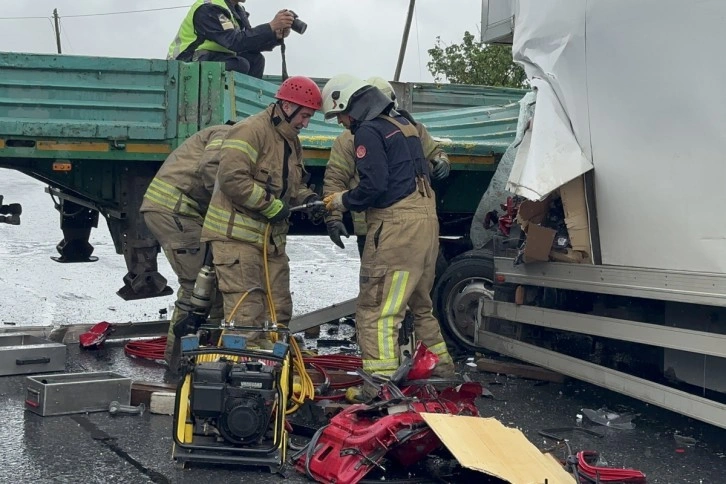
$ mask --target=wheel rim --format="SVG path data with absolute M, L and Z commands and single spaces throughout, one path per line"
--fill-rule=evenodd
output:
M 445 312 L 450 329 L 454 336 L 462 342 L 472 346 L 478 346 L 475 342 L 475 334 L 476 318 L 479 307 L 479 299 L 483 297 L 493 300 L 494 294 L 492 281 L 483 277 L 472 277 L 461 280 L 452 287 L 447 296 L 445 304 Z

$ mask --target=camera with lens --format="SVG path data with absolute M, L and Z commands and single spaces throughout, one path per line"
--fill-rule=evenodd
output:
M 294 18 L 291 28 L 294 31 L 299 34 L 304 34 L 307 28 L 307 24 L 299 18 L 299 17 L 293 10 L 287 10 L 292 14 Z

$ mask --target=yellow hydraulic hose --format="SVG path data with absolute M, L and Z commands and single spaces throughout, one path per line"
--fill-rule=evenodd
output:
M 292 392 L 291 399 L 295 404 L 286 410 L 286 414 L 290 414 L 295 412 L 305 400 L 313 399 L 315 395 L 315 389 L 311 378 L 306 370 L 302 354 L 295 338 L 289 337 L 289 343 L 293 353 L 293 367 L 297 372 L 300 382 L 300 393 Z M 263 258 L 265 279 L 270 317 L 274 327 L 278 325 L 271 285 L 268 261 L 268 243 L 271 226 L 268 222 L 265 231 L 263 245 Z M 274 342 L 279 334 L 272 332 Z

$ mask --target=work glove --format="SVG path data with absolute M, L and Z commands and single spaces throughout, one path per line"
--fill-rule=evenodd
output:
M 337 192 L 327 196 L 323 199 L 325 206 L 326 210 L 329 212 L 337 211 L 344 212 L 348 210 L 343 203 L 343 194 L 348 192 L 344 191 L 342 192 Z
M 318 223 L 316 222 L 321 222 L 327 211 L 324 205 L 320 196 L 316 194 L 311 194 L 304 202 L 305 205 L 311 204 L 309 205 L 315 204 L 314 205 L 306 209 L 306 213 L 312 221 Z
M 290 212 L 289 205 L 284 201 L 279 199 L 275 199 L 265 212 L 271 215 L 267 215 L 268 219 L 270 223 L 276 223 L 282 221 L 286 219 L 290 216 Z
M 346 237 L 350 237 L 345 227 L 344 223 L 340 220 L 331 220 L 327 222 L 327 228 L 328 234 L 332 242 L 339 247 L 343 249 L 345 247 L 341 239 L 341 235 L 344 235 Z
M 441 180 L 447 178 L 450 172 L 450 162 L 446 158 L 440 157 L 433 160 L 433 165 L 431 173 L 431 178 L 434 180 Z

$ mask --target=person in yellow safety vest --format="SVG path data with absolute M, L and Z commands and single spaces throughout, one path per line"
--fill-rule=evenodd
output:
M 265 60 L 261 52 L 273 50 L 276 46 L 281 45 L 283 39 L 288 36 L 295 18 L 294 14 L 288 10 L 280 10 L 270 22 L 252 27 L 248 19 L 249 14 L 240 4 L 245 0 L 197 0 L 191 7 L 180 27 L 176 37 L 170 46 L 167 58 L 185 61 L 212 61 L 225 62 L 227 70 L 235 71 L 258 78 L 262 78 L 265 66 Z
M 179 281 L 176 304 L 171 316 L 165 352 L 165 360 L 171 370 L 177 370 L 180 362 L 181 352 L 180 345 L 173 333 L 173 325 L 188 314 L 183 308 L 189 308 L 195 281 L 204 261 L 206 248 L 200 241 L 203 223 L 212 194 L 219 162 L 217 155 L 232 122 L 227 124 L 209 127 L 191 136 L 169 155 L 146 190 L 140 209 L 147 227 L 160 244 Z M 222 319 L 221 294 L 216 299 L 209 316 L 214 319 Z
M 353 135 L 347 128 L 334 142 L 324 176 L 323 192 L 324 196 L 334 193 L 355 188 L 359 182 L 359 177 L 355 167 Z M 391 84 L 382 77 L 375 76 L 367 79 L 366 83 L 374 86 L 394 101 L 394 109 L 412 123 L 416 128 L 421 141 L 425 157 L 431 164 L 431 180 L 443 180 L 450 174 L 450 162 L 447 155 L 436 141 L 431 137 L 423 123 L 417 123 L 407 111 L 399 109 L 395 92 Z M 326 216 L 326 223 L 329 237 L 339 248 L 345 248 L 340 236 L 350 236 L 343 222 L 343 214 L 336 211 Z M 365 212 L 351 212 L 354 233 L 357 237 L 358 253 L 362 256 L 366 238 Z
M 287 324 L 292 316 L 292 302 L 289 284 L 289 262 L 286 253 L 286 237 L 289 227 L 290 206 L 321 202 L 320 197 L 305 185 L 306 174 L 303 164 L 301 144 L 298 137 L 322 102 L 319 87 L 308 77 L 293 76 L 283 82 L 275 95 L 277 101 L 263 111 L 236 124 L 230 131 L 220 151 L 220 161 L 215 189 L 203 227 L 202 241 L 211 241 L 220 291 L 223 295 L 225 320 L 230 326 L 262 328 L 265 320 L 272 321 L 265 295 L 255 287 L 267 290 L 268 280 L 278 324 Z M 262 332 L 239 330 L 239 334 L 246 336 L 248 347 L 270 348 L 270 342 Z M 305 210 L 312 219 L 322 219 L 324 209 L 321 204 Z M 263 249 L 267 249 L 267 260 L 265 265 Z
M 331 78 L 323 89 L 323 112 L 327 119 L 335 118 L 354 134 L 354 150 L 360 181 L 355 188 L 326 195 L 324 202 L 328 211 L 365 211 L 368 235 L 361 260 L 359 293 L 356 310 L 356 326 L 365 372 L 391 376 L 399 366 L 398 329 L 403 321 L 407 305 L 413 314 L 416 337 L 440 358 L 434 372 L 434 377 L 451 378 L 455 376 L 453 362 L 442 336 L 439 324 L 432 311 L 431 290 L 433 285 L 438 248 L 439 227 L 434 193 L 429 182 L 430 165 L 425 157 L 416 127 L 393 109 L 394 102 L 377 88 L 352 76 L 344 74 Z

